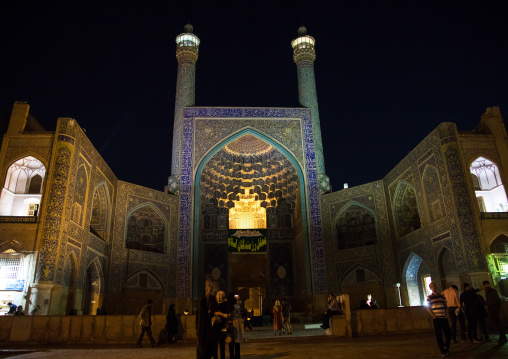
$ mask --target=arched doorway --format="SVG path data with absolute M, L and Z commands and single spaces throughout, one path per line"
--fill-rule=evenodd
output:
M 508 202 L 506 192 L 503 184 L 498 166 L 493 162 L 483 157 L 479 157 L 471 163 L 470 170 L 471 176 L 480 212 L 508 212 Z
M 62 298 L 64 301 L 61 306 L 65 310 L 64 314 L 68 314 L 71 310 L 76 309 L 75 297 L 76 293 L 77 267 L 77 261 L 75 253 L 70 253 L 67 257 L 64 264 L 64 272 L 62 284 L 63 289 Z
M 410 306 L 420 306 L 424 304 L 428 293 L 428 285 L 431 281 L 430 272 L 426 264 L 421 257 L 414 253 L 411 253 L 408 257 L 404 266 L 402 278 L 407 290 L 407 301 Z
M 500 294 L 504 297 L 508 297 L 508 236 L 505 234 L 499 234 L 491 243 L 489 249 L 490 252 L 487 256 L 491 270 L 492 277 L 494 281 L 498 286 Z
M 455 258 L 452 251 L 445 247 L 444 246 L 438 257 L 438 262 L 439 272 L 441 280 L 441 288 L 444 289 L 448 288 L 453 284 L 460 288 L 460 282 L 459 273 L 457 269 Z
M 310 272 L 304 178 L 298 162 L 282 147 L 263 135 L 249 129 L 231 137 L 208 154 L 199 166 L 196 174 L 194 224 L 194 293 L 199 294 L 206 290 L 219 290 L 231 291 L 236 288 L 250 288 L 249 280 L 244 284 L 240 283 L 243 278 L 231 270 L 236 264 L 238 256 L 237 250 L 228 245 L 229 230 L 252 231 L 247 237 L 238 238 L 238 241 L 249 242 L 248 252 L 266 264 L 256 266 L 255 278 L 264 278 L 269 302 L 271 294 L 278 295 L 282 292 L 292 295 L 296 292 L 303 293 L 301 302 L 306 306 L 307 296 L 310 291 Z M 282 252 L 284 260 L 275 267 L 273 252 Z M 294 268 L 294 263 L 304 264 Z
M 26 156 L 14 162 L 7 170 L 4 186 L 1 193 L 0 212 L 0 216 L 24 216 L 37 217 L 42 196 L 42 192 L 46 169 L 43 163 L 33 156 Z
M 85 283 L 83 293 L 83 298 L 82 309 L 83 315 L 95 315 L 97 308 L 101 308 L 102 294 L 102 290 L 104 285 L 103 280 L 103 274 L 100 265 L 97 260 L 94 260 L 88 267 L 86 271 Z

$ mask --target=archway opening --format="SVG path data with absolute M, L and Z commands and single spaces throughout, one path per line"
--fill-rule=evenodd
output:
M 428 285 L 431 281 L 430 272 L 426 264 L 421 257 L 416 254 L 411 253 L 406 262 L 403 273 L 403 278 L 406 285 L 408 301 L 410 306 L 420 306 L 425 304 L 429 289 L 428 290 Z
M 265 296 L 264 303 L 271 301 L 271 296 L 278 297 L 283 293 L 287 296 L 292 296 L 295 292 L 306 293 L 306 280 L 295 281 L 295 278 L 306 278 L 305 266 L 293 267 L 293 263 L 304 263 L 304 257 L 308 249 L 302 243 L 305 236 L 302 216 L 301 179 L 298 169 L 282 150 L 263 139 L 249 132 L 238 136 L 210 154 L 198 171 L 199 189 L 196 194 L 199 201 L 196 207 L 199 254 L 198 264 L 200 273 L 204 273 L 205 283 L 201 284 L 207 292 L 221 290 L 228 292 L 242 288 L 257 288 Z M 240 258 L 248 263 L 265 263 L 255 266 L 253 274 L 257 280 L 235 272 Z M 284 260 L 276 265 L 274 255 L 280 245 L 284 246 Z M 251 261 L 250 256 L 256 256 Z
M 101 288 L 103 284 L 102 281 L 103 281 L 101 273 L 95 262 L 92 262 L 88 267 L 86 271 L 85 286 L 84 284 L 82 309 L 83 315 L 93 315 L 96 313 L 97 309 L 101 307 Z
M 452 285 L 457 285 L 458 288 L 460 288 L 460 282 L 459 273 L 457 269 L 455 258 L 452 251 L 444 247 L 441 251 L 438 257 L 438 264 L 439 272 L 441 280 L 441 288 L 444 289 L 448 288 Z
M 470 167 L 471 176 L 479 207 L 481 212 L 508 212 L 508 202 L 505 189 L 502 182 L 498 166 L 493 162 L 483 157 L 480 157 L 473 161 Z
M 396 193 L 394 199 L 394 215 L 397 226 L 399 238 L 404 236 L 420 228 L 421 228 L 421 223 L 417 201 L 416 194 L 413 188 L 407 182 L 400 182 L 397 187 Z
M 76 291 L 77 269 L 77 260 L 74 254 L 72 252 L 66 259 L 64 265 L 64 271 L 62 285 L 62 300 L 61 305 L 62 309 L 65 308 L 65 314 L 71 313 L 71 310 L 76 309 Z
M 365 246 L 374 245 L 377 243 L 376 221 L 372 211 L 362 206 L 355 204 L 350 204 L 339 214 L 335 221 L 335 229 L 337 244 L 339 250 L 347 249 Z
M 486 256 L 489 263 L 489 268 L 491 268 L 491 272 L 494 283 L 498 285 L 500 293 L 502 297 L 508 297 L 508 236 L 504 234 L 500 234 L 491 242 L 490 247 L 490 253 Z
M 0 201 L 0 216 L 30 216 L 37 217 L 42 195 L 43 183 L 46 169 L 43 163 L 34 157 L 27 156 L 16 161 L 8 168 Z

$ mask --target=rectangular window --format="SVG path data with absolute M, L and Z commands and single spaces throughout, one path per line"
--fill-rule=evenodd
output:
M 356 281 L 357 283 L 366 282 L 366 278 L 365 271 L 364 269 L 358 269 L 360 270 L 356 270 Z
M 143 288 L 147 288 L 148 282 L 148 278 L 147 274 L 139 274 L 139 287 Z
M 38 210 L 39 205 L 37 204 L 29 204 L 28 215 L 29 216 L 37 216 Z
M 74 209 L 72 219 L 75 223 L 80 224 L 81 216 L 81 205 L 77 203 L 74 204 Z
M 18 258 L 0 258 L 0 281 L 7 281 L 14 280 L 18 279 L 18 274 L 20 266 L 20 259 Z

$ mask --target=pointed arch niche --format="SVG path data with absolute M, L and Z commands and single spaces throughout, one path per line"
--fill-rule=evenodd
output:
M 502 182 L 498 166 L 493 162 L 483 157 L 479 157 L 473 161 L 470 167 L 471 177 L 473 182 L 474 188 L 478 203 L 481 212 L 508 212 L 508 202 L 506 192 Z
M 499 234 L 491 243 L 489 247 L 490 252 L 487 256 L 488 261 L 494 283 L 497 283 L 501 295 L 507 298 L 508 294 L 508 236 L 505 234 Z
M 104 277 L 102 269 L 99 261 L 96 257 L 86 269 L 86 273 L 85 282 L 83 290 L 83 300 L 82 307 L 83 315 L 92 315 L 96 313 L 96 310 L 102 306 L 102 301 L 104 289 Z
M 156 207 L 151 204 L 147 204 L 133 210 L 128 216 L 126 229 L 125 242 L 126 248 L 152 252 L 159 253 L 165 253 L 166 246 L 167 228 L 167 222 L 166 220 Z
M 231 271 L 224 273 L 213 272 L 215 260 L 219 258 L 230 266 L 237 262 L 233 258 L 236 254 L 228 253 L 227 241 L 229 229 L 264 229 L 266 236 L 266 252 L 260 253 L 243 254 L 250 256 L 261 256 L 267 265 L 262 266 L 264 273 L 258 273 L 260 280 L 252 289 L 270 295 L 268 289 L 275 283 L 277 275 L 269 272 L 271 256 L 270 241 L 275 240 L 295 243 L 286 251 L 288 268 L 284 268 L 286 278 L 291 284 L 290 292 L 310 293 L 310 274 L 304 177 L 299 164 L 285 148 L 268 137 L 252 129 L 246 129 L 234 135 L 220 144 L 205 157 L 198 168 L 195 181 L 194 258 L 194 293 L 202 293 L 208 284 L 201 278 L 214 278 L 214 282 L 241 288 L 247 293 L 253 281 L 245 279 Z M 301 263 L 299 267 L 293 267 L 293 263 Z M 263 301 L 269 301 L 272 297 L 264 297 Z M 228 291 L 235 288 L 219 288 Z M 217 249 L 212 252 L 206 248 L 213 248 Z
M 72 221 L 76 223 L 81 226 L 83 226 L 83 219 L 85 215 L 87 192 L 88 194 L 88 174 L 85 165 L 80 165 L 77 171 L 74 193 L 73 202 L 73 206 Z
M 5 181 L 0 200 L 0 216 L 37 216 L 42 196 L 42 191 L 46 170 L 44 164 L 36 158 L 31 156 L 26 156 L 12 163 L 7 170 Z
M 437 169 L 431 165 L 427 165 L 423 173 L 422 178 L 422 182 L 425 195 L 425 200 L 427 205 L 427 209 L 429 214 L 430 222 L 432 222 L 444 216 L 445 214 L 445 209 L 444 202 L 441 190 L 441 186 Z
M 342 293 L 348 293 L 350 297 L 351 308 L 354 309 L 359 308 L 361 300 L 367 300 L 367 295 L 371 293 L 373 300 L 376 301 L 380 308 L 385 308 L 386 304 L 384 290 L 379 274 L 374 270 L 362 265 L 356 265 L 343 276 L 340 285 L 340 289 Z
M 149 298 L 153 301 L 152 309 L 152 313 L 157 314 L 162 314 L 162 300 L 164 292 L 164 287 L 160 278 L 153 272 L 146 268 L 144 268 L 129 276 L 122 286 L 122 296 L 119 303 L 116 304 L 118 308 L 112 309 L 118 312 L 137 316 Z
M 396 188 L 394 199 L 394 215 L 398 232 L 399 238 L 420 228 L 421 228 L 421 223 L 417 201 L 415 190 L 406 182 L 400 181 Z
M 64 270 L 62 284 L 61 308 L 65 308 L 65 314 L 68 314 L 72 309 L 77 309 L 76 302 L 76 289 L 78 268 L 78 262 L 75 253 L 71 252 L 67 257 L 64 263 Z
M 107 241 L 107 236 L 109 228 L 110 208 L 111 208 L 108 187 L 103 183 L 97 187 L 94 193 L 92 207 L 90 223 L 90 232 L 102 239 Z
M 406 261 L 402 274 L 402 278 L 407 290 L 407 299 L 410 306 L 420 306 L 425 303 L 428 290 L 428 284 L 431 280 L 430 275 L 430 271 L 427 265 L 420 256 L 411 252 Z
M 359 247 L 377 244 L 377 235 L 375 215 L 370 209 L 355 203 L 350 203 L 345 208 L 340 211 L 335 220 L 335 228 L 336 238 L 339 250 Z
M 438 256 L 438 267 L 441 280 L 441 288 L 448 288 L 453 284 L 460 288 L 461 286 L 459 275 L 454 254 L 449 248 L 443 247 L 440 252 Z

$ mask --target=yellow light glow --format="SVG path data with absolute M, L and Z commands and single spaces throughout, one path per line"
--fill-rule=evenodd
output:
M 312 37 L 308 35 L 303 35 L 305 36 L 298 37 L 297 39 L 293 40 L 291 44 L 293 48 L 305 48 L 314 47 L 315 45 L 315 39 Z
M 266 209 L 260 206 L 261 201 L 255 199 L 255 195 L 253 194 L 238 194 L 240 200 L 234 201 L 235 207 L 229 209 L 229 229 L 243 229 L 266 228 Z M 249 192 L 249 189 L 245 189 L 247 193 Z

